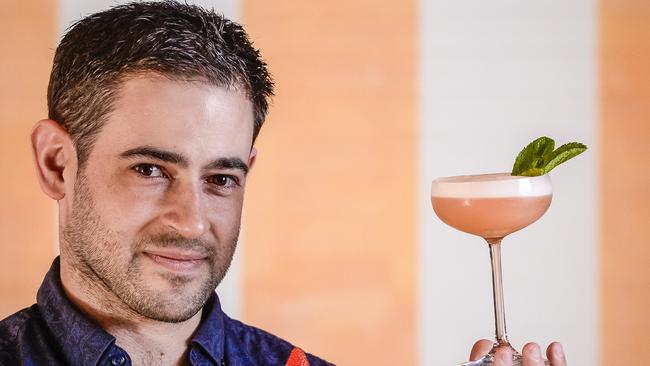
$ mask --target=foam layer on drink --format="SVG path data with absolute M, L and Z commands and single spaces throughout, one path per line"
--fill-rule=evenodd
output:
M 470 175 L 440 178 L 433 181 L 431 192 L 432 197 L 465 198 L 489 198 L 512 197 L 534 197 L 552 195 L 552 188 L 550 178 L 548 175 L 534 177 L 512 176 L 508 173 L 498 173 L 494 174 Z

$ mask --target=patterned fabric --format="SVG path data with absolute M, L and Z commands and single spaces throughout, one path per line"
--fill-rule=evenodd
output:
M 56 257 L 38 292 L 36 304 L 0 321 L 0 366 L 20 365 L 39 366 L 43 365 L 52 366 L 62 365 L 81 366 L 128 366 L 132 364 L 129 355 L 121 348 L 115 344 L 115 338 L 81 313 L 68 299 L 63 292 L 60 280 L 59 259 Z M 191 366 L 252 366 L 257 365 L 326 366 L 331 364 L 295 348 L 291 344 L 264 331 L 229 318 L 222 310 L 216 293 L 204 306 L 201 324 L 190 344 L 188 355 Z

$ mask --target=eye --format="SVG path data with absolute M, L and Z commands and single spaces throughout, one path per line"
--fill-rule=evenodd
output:
M 155 165 L 151 164 L 139 164 L 132 168 L 141 175 L 150 178 L 164 177 L 165 175 L 161 168 Z
M 218 175 L 214 175 L 209 177 L 208 179 L 209 183 L 213 184 L 221 188 L 230 188 L 238 184 L 237 178 L 229 175 L 219 174 Z

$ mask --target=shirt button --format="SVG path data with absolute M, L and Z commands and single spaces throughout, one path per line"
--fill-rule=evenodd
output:
M 111 360 L 112 365 L 118 366 L 116 365 L 123 365 L 127 359 L 122 355 L 119 356 L 113 357 Z

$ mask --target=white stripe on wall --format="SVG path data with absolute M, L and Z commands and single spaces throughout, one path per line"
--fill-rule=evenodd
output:
M 242 238 L 240 238 L 237 251 L 227 275 L 217 288 L 222 307 L 231 317 L 239 318 L 241 311 L 241 257 L 243 242 Z M 60 0 L 59 5 L 58 24 L 59 36 L 57 40 L 57 44 L 66 29 L 75 21 L 82 17 L 108 8 L 115 5 L 130 2 L 125 0 L 118 1 L 106 0 Z M 235 21 L 239 18 L 240 2 L 237 0 L 187 0 L 188 3 L 195 4 L 209 9 L 213 8 L 218 12 Z
M 58 29 L 58 34 L 61 36 L 68 27 L 75 21 L 85 16 L 108 8 L 115 5 L 127 3 L 132 1 L 126 0 L 59 0 Z M 228 18 L 236 21 L 240 15 L 240 4 L 238 0 L 187 0 L 187 3 L 194 4 L 210 9 L 213 8 L 218 12 L 223 14 Z
M 524 2 L 498 0 L 487 2 L 478 0 L 466 1 L 422 0 L 420 6 L 420 179 L 419 348 L 420 365 L 454 365 L 466 360 L 473 341 L 494 337 L 494 331 L 489 254 L 481 239 L 450 229 L 435 217 L 428 199 L 431 179 L 441 176 L 509 171 L 516 155 L 526 143 L 539 136 L 548 135 L 560 143 L 576 140 L 586 143 L 590 148 L 587 153 L 552 172 L 554 195 L 552 206 L 542 220 L 504 240 L 503 256 L 506 314 L 510 340 L 519 350 L 528 340 L 547 344 L 556 339 L 564 344 L 570 363 L 575 366 L 596 365 L 597 317 L 596 159 L 597 155 L 596 90 L 596 0 Z

